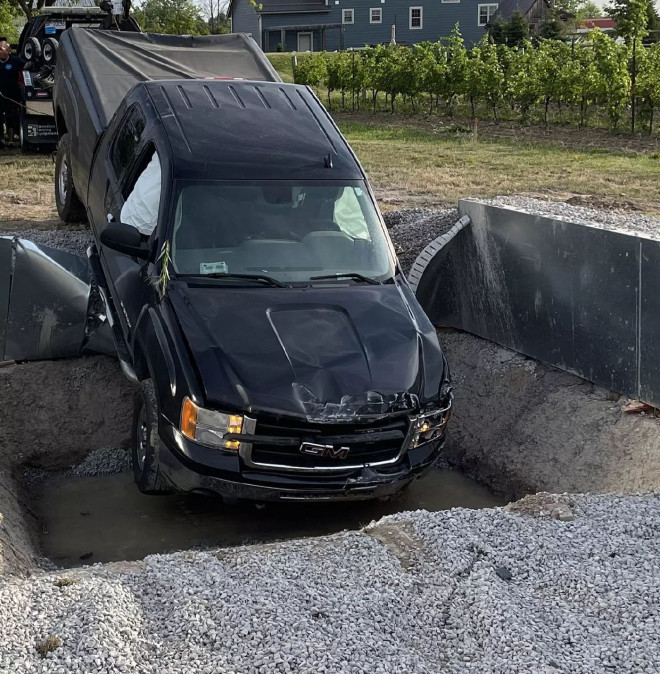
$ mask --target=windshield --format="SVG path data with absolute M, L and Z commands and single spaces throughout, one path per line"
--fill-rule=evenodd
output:
M 394 270 L 387 239 L 372 203 L 362 183 L 343 184 L 319 183 L 302 184 L 288 181 L 269 181 L 260 183 L 212 182 L 184 184 L 178 193 L 172 247 L 172 260 L 177 274 L 232 274 L 265 275 L 282 282 L 306 282 L 316 276 L 353 273 L 372 279 L 383 280 L 392 276 Z

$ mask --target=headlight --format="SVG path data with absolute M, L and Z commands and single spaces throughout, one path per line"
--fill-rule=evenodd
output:
M 446 404 L 443 408 L 418 415 L 418 417 L 412 421 L 415 426 L 411 443 L 411 449 L 431 441 L 440 438 L 444 433 L 451 416 L 452 397 L 450 395 L 447 400 Z
M 202 408 L 198 406 L 187 397 L 183 401 L 181 416 L 181 430 L 182 434 L 192 440 L 204 445 L 226 449 L 238 450 L 240 442 L 236 440 L 224 440 L 225 434 L 241 434 L 243 427 L 243 417 L 239 415 L 232 415 Z

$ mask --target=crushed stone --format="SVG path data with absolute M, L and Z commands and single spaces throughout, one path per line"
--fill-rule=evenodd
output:
M 86 674 L 124 672 L 212 673 L 381 674 L 557 673 L 586 674 L 605 672 L 657 673 L 660 648 L 660 494 L 628 496 L 572 496 L 574 521 L 534 518 L 501 509 L 403 513 L 385 518 L 359 532 L 252 547 L 148 556 L 143 562 L 102 565 L 64 572 L 35 574 L 30 580 L 0 579 L 1 671 L 16 674 L 39 672 Z M 42 657 L 36 649 L 47 640 L 55 647 Z
M 85 257 L 87 248 L 93 243 L 93 238 L 90 230 L 57 230 L 23 229 L 19 231 L 0 232 L 0 236 L 13 236 L 28 240 L 36 244 L 67 251 Z
M 574 205 L 561 201 L 549 201 L 523 196 L 514 195 L 510 196 L 500 196 L 492 199 L 478 200 L 483 203 L 513 208 L 528 213 L 589 226 L 657 240 L 660 240 L 660 219 L 642 214 L 638 212 L 622 210 L 605 210 L 582 206 Z
M 447 209 L 439 210 L 424 208 L 416 208 L 414 209 L 387 212 L 383 216 L 403 270 L 407 273 L 417 257 L 430 242 L 450 229 L 459 219 L 458 209 Z
M 114 474 L 132 470 L 130 450 L 124 447 L 111 447 L 109 448 L 101 448 L 93 450 L 83 461 L 72 469 L 71 474 L 76 477 L 95 476 Z

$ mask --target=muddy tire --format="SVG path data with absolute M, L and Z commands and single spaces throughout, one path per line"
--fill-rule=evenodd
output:
M 66 223 L 77 223 L 86 221 L 85 209 L 77 194 L 74 187 L 71 168 L 70 135 L 66 132 L 58 142 L 55 166 L 55 198 L 58 214 L 62 221 Z
M 154 386 L 152 380 L 148 379 L 140 383 L 141 391 L 136 403 L 133 422 L 132 461 L 135 481 L 140 491 L 146 494 L 164 494 L 170 492 L 160 476 L 159 461 L 161 442 L 158 432 L 158 409 Z

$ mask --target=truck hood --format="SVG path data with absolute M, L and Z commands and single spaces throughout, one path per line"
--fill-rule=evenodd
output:
M 433 328 L 407 286 L 396 283 L 376 286 L 345 286 L 302 288 L 241 288 L 176 282 L 169 295 L 198 371 L 208 405 L 222 409 L 289 415 L 323 422 L 418 409 L 420 405 L 436 397 L 443 378 L 443 357 Z

